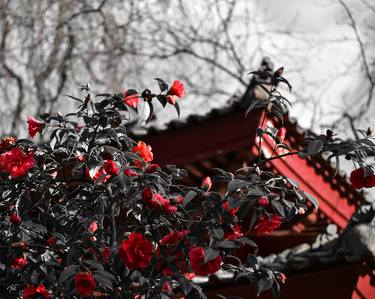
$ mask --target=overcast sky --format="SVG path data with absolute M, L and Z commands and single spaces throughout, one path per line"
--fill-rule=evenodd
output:
M 300 125 L 318 131 L 322 130 L 321 125 L 331 124 L 346 110 L 352 111 L 356 109 L 355 104 L 365 100 L 361 93 L 366 85 L 357 42 L 353 29 L 348 25 L 349 19 L 342 5 L 333 0 L 310 0 L 306 1 L 292 0 L 263 0 L 261 1 L 251 1 L 251 9 L 256 12 L 253 16 L 258 24 L 256 31 L 260 34 L 260 38 L 254 39 L 247 45 L 249 53 L 254 53 L 258 58 L 253 65 L 249 65 L 249 71 L 253 70 L 260 61 L 262 55 L 269 56 L 276 66 L 285 66 L 285 75 L 292 84 L 294 91 L 289 97 L 296 103 L 290 113 L 297 118 Z M 372 12 L 366 7 L 367 1 L 345 1 L 356 19 L 358 30 L 366 46 L 366 54 L 369 60 L 374 59 L 373 40 L 368 29 L 375 21 L 370 18 Z M 187 98 L 182 103 L 183 118 L 192 113 L 203 114 L 214 107 L 221 107 L 228 97 L 209 99 Z M 158 123 L 163 123 L 173 115 L 170 110 L 162 111 Z M 235 83 L 227 86 L 228 90 L 241 92 Z M 364 124 L 372 123 L 371 114 L 367 114 Z M 241 23 L 238 28 L 242 28 Z

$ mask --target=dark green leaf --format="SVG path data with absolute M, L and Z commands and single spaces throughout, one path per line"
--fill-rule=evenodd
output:
M 319 204 L 317 199 L 312 195 L 306 192 L 304 192 L 304 193 L 309 201 L 313 204 L 316 209 L 317 209 Z
M 161 91 L 162 92 L 168 90 L 168 84 L 163 80 L 159 78 L 154 78 L 158 83 L 159 87 Z
M 324 144 L 322 140 L 318 139 L 312 140 L 314 141 L 309 142 L 308 146 L 307 151 L 310 155 L 314 155 L 320 152 Z

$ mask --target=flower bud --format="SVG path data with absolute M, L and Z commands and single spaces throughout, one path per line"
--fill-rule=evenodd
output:
M 10 222 L 15 225 L 19 225 L 20 224 L 22 220 L 20 216 L 17 214 L 12 214 L 10 217 Z
M 208 176 L 204 178 L 201 185 L 201 189 L 205 191 L 209 191 L 210 190 L 212 185 L 212 181 L 210 177 Z
M 258 201 L 259 205 L 263 207 L 268 206 L 269 202 L 268 198 L 266 197 L 261 197 Z

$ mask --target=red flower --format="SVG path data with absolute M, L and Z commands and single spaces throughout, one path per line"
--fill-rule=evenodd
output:
M 170 283 L 167 281 L 165 281 L 162 286 L 162 291 L 166 293 L 170 293 L 172 292 L 172 288 Z
M 263 207 L 268 206 L 269 202 L 268 198 L 266 197 L 262 197 L 258 200 L 258 204 Z
M 116 163 L 112 160 L 106 160 L 103 165 L 104 169 L 105 172 L 110 175 L 118 175 L 119 171 L 119 169 Z
M 195 273 L 199 275 L 206 275 L 214 273 L 218 271 L 220 267 L 221 262 L 221 258 L 222 257 L 218 256 L 211 260 L 205 263 L 205 250 L 201 247 L 195 247 L 189 251 L 190 264 Z
M 175 199 L 175 203 L 178 204 L 182 204 L 184 201 L 184 197 L 180 195 L 178 195 Z
M 187 230 L 182 230 L 184 231 L 172 231 L 168 234 L 163 237 L 160 241 L 160 244 L 165 245 L 175 245 L 179 242 L 186 236 L 188 232 Z
M 209 191 L 210 190 L 212 185 L 212 181 L 210 177 L 208 176 L 204 178 L 201 185 L 201 189 L 205 191 Z
M 48 238 L 47 242 L 50 247 L 54 247 L 56 245 L 57 239 L 54 237 L 52 236 Z
M 142 195 L 142 200 L 145 202 L 147 202 L 151 200 L 153 195 L 152 190 L 148 187 L 147 187 L 143 190 Z
M 366 187 L 364 188 L 370 188 L 375 186 L 375 175 L 373 174 L 372 174 L 365 176 L 365 172 L 363 168 L 359 168 L 351 172 L 350 178 L 350 182 L 353 187 L 359 189 Z
M 133 153 L 138 153 L 139 156 L 146 162 L 151 162 L 153 159 L 153 155 L 151 146 L 148 145 L 142 141 L 139 141 L 136 146 L 133 147 L 132 150 Z
M 22 220 L 20 216 L 17 214 L 12 214 L 10 217 L 10 222 L 13 224 L 18 225 L 20 224 Z
M 175 104 L 177 99 L 179 98 L 183 98 L 185 96 L 185 92 L 183 83 L 181 81 L 177 80 L 175 80 L 170 88 L 168 92 L 167 99 L 168 102 L 173 105 Z
M 46 125 L 42 122 L 32 117 L 28 117 L 27 120 L 28 125 L 28 129 L 29 135 L 33 138 L 37 133 L 42 131 L 45 126 Z
M 20 270 L 26 265 L 28 264 L 28 260 L 22 257 L 18 257 L 16 258 L 12 261 L 11 266 L 13 269 Z
M 259 234 L 266 233 L 270 233 L 281 226 L 282 222 L 282 217 L 278 215 L 273 214 L 269 216 L 265 215 L 261 215 L 258 220 L 258 224 L 254 227 L 254 231 Z
M 152 190 L 147 187 L 143 190 L 142 195 L 142 199 L 144 203 L 145 204 L 150 205 L 154 208 L 159 210 L 163 210 L 169 213 L 173 213 L 173 212 L 177 211 L 177 207 L 171 204 L 169 199 L 164 198 L 161 194 L 153 194 Z
M 98 225 L 96 221 L 95 221 L 91 222 L 91 223 L 89 227 L 89 230 L 91 234 L 94 234 L 98 228 Z
M 168 267 L 164 267 L 161 272 L 163 276 L 173 276 L 174 274 L 173 270 L 172 269 Z
M 192 272 L 186 272 L 185 274 L 184 272 L 184 277 L 185 275 L 186 279 L 191 280 L 196 276 L 196 274 Z
M 95 279 L 91 273 L 87 273 L 81 272 L 76 274 L 74 278 L 75 288 L 77 292 L 80 296 L 91 296 L 93 293 L 96 287 L 96 283 Z
M 124 93 L 124 102 L 125 104 L 134 108 L 137 108 L 139 103 L 139 94 L 134 91 L 128 90 L 130 91 L 125 90 Z
M 147 239 L 140 233 L 132 232 L 129 236 L 127 240 L 122 241 L 121 246 L 118 252 L 120 257 L 125 265 L 131 270 L 138 268 L 145 268 L 150 265 L 153 251 L 153 247 L 152 242 Z
M 241 237 L 243 237 L 243 232 L 241 230 L 241 226 L 237 224 L 233 226 L 232 231 L 231 233 L 225 233 L 225 239 L 230 240 L 235 240 Z
M 133 170 L 131 169 L 124 169 L 123 171 L 124 175 L 128 176 L 132 176 L 135 177 L 139 176 L 139 174 Z
M 16 138 L 14 137 L 6 137 L 1 139 L 0 140 L 0 151 L 8 150 L 10 147 L 15 145 L 16 143 Z
M 101 178 L 100 182 L 103 183 L 105 183 L 111 176 L 112 175 L 116 175 L 119 173 L 119 169 L 116 163 L 112 160 L 107 160 L 103 162 L 103 167 L 98 168 L 94 175 L 93 174 L 92 178 L 95 182 L 100 178 Z
M 110 179 L 111 176 L 105 172 L 104 168 L 99 168 L 92 177 L 92 178 L 94 181 L 95 182 L 99 180 L 99 178 L 101 178 L 100 181 L 101 183 L 105 183 L 108 179 Z
M 35 166 L 35 161 L 34 157 L 32 153 L 25 154 L 20 148 L 14 146 L 10 151 L 3 153 L 0 157 L 0 168 L 4 170 L 10 174 L 14 178 L 26 175 L 31 168 Z
M 156 193 L 158 194 L 153 194 L 152 198 L 150 201 L 151 204 L 154 208 L 163 210 L 169 213 L 173 213 L 173 212 L 177 211 L 177 207 L 170 204 L 170 200 L 165 198 L 160 194 Z
M 25 288 L 22 293 L 22 298 L 25 299 L 29 299 L 38 298 L 41 296 L 46 299 L 52 298 L 52 297 L 48 292 L 43 284 L 39 284 L 36 288 L 34 285 L 30 285 L 26 287 Z
M 180 98 L 184 97 L 185 96 L 185 92 L 183 83 L 179 80 L 175 80 L 170 88 L 168 92 L 169 95 L 174 95 Z
M 235 216 L 237 213 L 239 209 L 240 208 L 231 208 L 229 207 L 229 203 L 230 202 L 226 201 L 222 204 L 223 209 L 227 210 L 232 216 Z
M 287 278 L 285 274 L 280 272 L 277 277 L 277 278 L 280 282 L 284 284 L 285 283 Z
M 79 154 L 74 157 L 80 162 L 82 162 L 86 159 L 85 158 L 83 155 Z
M 286 129 L 285 127 L 281 127 L 278 131 L 276 135 L 276 136 L 282 144 L 283 140 L 284 141 L 286 134 Z

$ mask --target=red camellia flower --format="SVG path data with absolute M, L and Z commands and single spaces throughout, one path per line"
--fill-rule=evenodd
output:
M 182 230 L 184 231 L 172 231 L 168 234 L 163 237 L 160 241 L 160 244 L 165 245 L 176 245 L 186 236 L 188 232 L 187 230 Z
M 139 174 L 133 170 L 131 169 L 124 169 L 123 171 L 124 175 L 128 176 L 132 176 L 135 177 L 139 176 Z
M 25 154 L 19 147 L 15 147 L 10 150 L 4 153 L 0 157 L 0 168 L 9 173 L 13 178 L 20 177 L 26 175 L 31 168 L 35 166 L 35 161 L 34 157 L 32 153 Z
M 184 201 L 184 197 L 182 195 L 178 195 L 177 197 L 176 195 L 175 202 L 177 204 L 182 204 Z
M 222 257 L 218 256 L 211 260 L 206 263 L 205 262 L 205 250 L 201 247 L 194 247 L 196 248 L 192 248 L 189 252 L 190 264 L 192 268 L 197 275 L 206 275 L 214 273 L 218 271 L 220 267 L 221 262 L 221 258 Z
M 137 93 L 133 90 L 128 90 L 130 91 L 125 90 L 124 93 L 124 102 L 125 104 L 134 108 L 137 108 L 139 103 L 139 97 L 138 93 Z
M 230 202 L 226 201 L 222 204 L 222 207 L 226 210 L 233 216 L 235 216 L 237 213 L 239 209 L 240 208 L 231 208 L 229 207 L 229 203 Z
M 259 234 L 266 233 L 270 233 L 281 226 L 282 222 L 282 217 L 278 215 L 272 214 L 268 216 L 266 215 L 261 215 L 258 220 L 258 224 L 254 227 L 254 231 Z
M 185 96 L 185 92 L 183 83 L 181 81 L 177 80 L 175 80 L 170 88 L 168 92 L 167 99 L 168 102 L 173 105 L 175 104 L 177 99 L 179 98 L 183 98 Z
M 45 125 L 44 123 L 32 117 L 28 117 L 27 120 L 28 125 L 28 129 L 29 135 L 33 138 L 37 133 L 42 131 Z
M 99 168 L 92 177 L 92 178 L 96 183 L 100 178 L 100 183 L 105 183 L 111 176 L 105 172 L 104 168 Z
M 163 276 L 173 276 L 174 274 L 173 270 L 169 267 L 164 267 L 161 272 Z
M 283 140 L 284 141 L 286 134 L 286 129 L 285 127 L 281 127 L 278 131 L 276 135 L 276 136 L 282 144 Z
M 280 272 L 277 276 L 277 278 L 280 282 L 284 284 L 285 283 L 287 278 L 285 274 Z
M 172 292 L 172 288 L 170 283 L 167 281 L 165 281 L 162 286 L 162 291 L 166 293 L 170 293 Z
M 16 140 L 18 140 L 14 137 L 7 137 L 0 139 L 0 151 L 3 151 L 8 150 L 8 149 L 16 144 Z
M 177 207 L 172 205 L 170 202 L 170 200 L 165 198 L 160 194 L 156 193 L 158 194 L 153 194 L 152 198 L 150 201 L 151 204 L 154 208 L 163 210 L 169 213 L 173 213 L 173 212 L 177 211 Z
M 13 213 L 10 217 L 10 222 L 13 224 L 18 225 L 20 224 L 22 220 L 20 216 L 19 215 L 14 213 L 14 215 Z
M 179 80 L 175 80 L 170 88 L 168 92 L 169 95 L 174 95 L 180 98 L 182 98 L 186 95 L 185 92 L 183 83 Z
M 121 245 L 119 249 L 118 253 L 124 264 L 131 270 L 138 268 L 145 268 L 150 265 L 153 251 L 153 247 L 152 242 L 147 239 L 140 233 L 132 232 L 129 236 L 127 240 L 122 241 Z
M 209 191 L 210 190 L 212 185 L 212 181 L 210 177 L 208 176 L 204 178 L 201 185 L 201 189 L 205 191 Z
M 132 150 L 133 153 L 138 153 L 139 156 L 146 162 L 151 162 L 153 159 L 153 155 L 151 146 L 148 145 L 142 141 L 139 141 L 136 146 L 133 147 Z
M 107 174 L 112 175 L 118 175 L 119 171 L 119 169 L 117 163 L 112 160 L 106 160 L 103 165 L 104 170 Z
M 268 198 L 266 197 L 261 197 L 258 201 L 259 205 L 264 207 L 267 206 L 268 206 L 269 202 Z
M 57 241 L 56 237 L 51 236 L 51 237 L 48 238 L 47 242 L 50 247 L 54 247 L 56 245 Z
M 89 227 L 89 230 L 91 234 L 93 234 L 97 231 L 98 227 L 98 225 L 96 221 L 95 221 L 91 222 L 91 223 Z
M 26 287 L 23 291 L 22 296 L 23 299 L 31 299 L 38 298 L 41 296 L 46 299 L 52 298 L 52 297 L 48 292 L 44 285 L 43 284 L 39 284 L 36 288 L 34 285 L 30 285 Z
M 145 205 L 150 205 L 154 208 L 159 210 L 163 210 L 169 213 L 173 213 L 173 212 L 177 211 L 177 207 L 171 204 L 169 199 L 164 198 L 161 194 L 153 194 L 152 190 L 147 187 L 143 190 L 142 195 L 142 199 Z
M 22 257 L 18 257 L 16 258 L 12 261 L 11 266 L 13 269 L 20 270 L 26 265 L 28 264 L 28 260 Z
M 95 279 L 91 273 L 90 273 L 81 272 L 76 274 L 74 278 L 75 288 L 77 292 L 80 296 L 91 296 L 93 293 L 96 287 L 96 283 Z
M 143 190 L 142 194 L 142 198 L 143 202 L 147 202 L 151 200 L 153 195 L 153 194 L 152 190 L 148 187 L 147 187 Z
M 375 175 L 373 174 L 372 174 L 365 176 L 365 172 L 363 168 L 359 168 L 351 172 L 350 178 L 350 182 L 353 187 L 359 189 L 366 187 L 364 188 L 370 188 L 375 186 Z
M 241 226 L 237 224 L 235 224 L 234 226 L 233 224 L 232 232 L 230 233 L 226 232 L 224 236 L 226 240 L 235 240 L 241 237 L 243 237 L 243 233 L 241 229 Z
M 191 280 L 197 275 L 193 272 L 186 272 L 185 274 L 184 272 L 184 277 L 185 275 L 186 279 Z
M 112 160 L 107 160 L 103 162 L 103 167 L 101 167 L 97 169 L 92 177 L 92 178 L 95 182 L 100 178 L 101 178 L 100 181 L 101 183 L 105 183 L 112 175 L 118 175 L 119 171 L 119 169 L 117 165 L 117 163 Z

